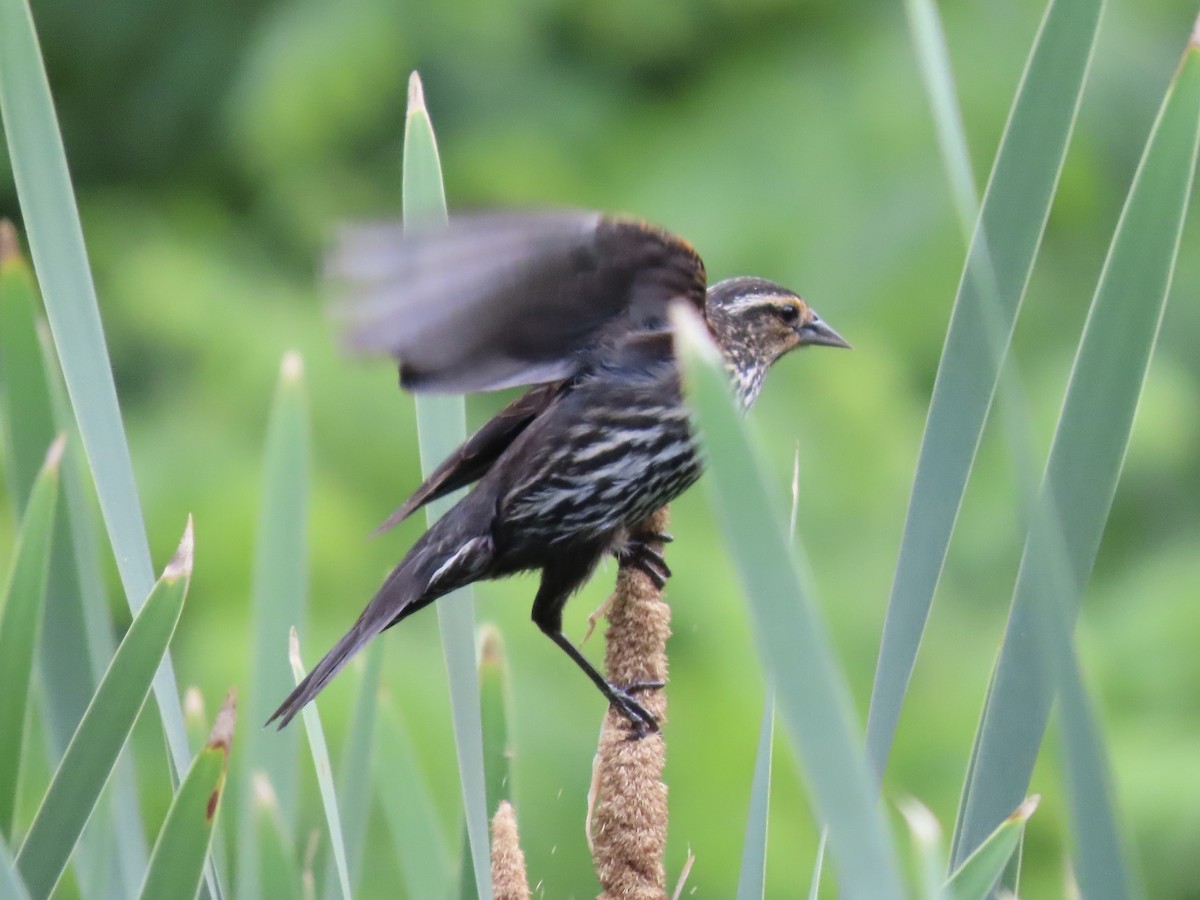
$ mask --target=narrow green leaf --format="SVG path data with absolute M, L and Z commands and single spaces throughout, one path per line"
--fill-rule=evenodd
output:
M 0 224 L 0 377 L 7 389 L 0 393 L 8 489 L 22 515 L 47 446 L 66 425 L 56 424 L 47 372 L 38 334 L 39 304 L 32 273 L 18 251 L 16 232 L 7 221 Z M 111 641 L 104 655 L 95 659 L 86 637 L 67 521 L 57 521 L 44 615 L 44 632 L 47 636 L 41 661 L 43 702 L 41 712 L 51 750 L 51 764 L 56 764 L 86 706 L 106 660 L 112 655 Z
M 266 650 L 279 645 L 280 628 L 287 623 L 303 623 L 307 564 L 306 537 L 309 443 L 307 408 L 301 359 L 297 353 L 287 353 L 283 359 L 278 385 L 268 420 L 261 510 L 256 541 L 252 588 L 252 637 L 251 673 L 244 701 L 244 712 L 250 722 L 265 721 L 279 699 L 289 693 L 293 684 L 290 666 L 284 654 Z M 267 772 L 284 824 L 295 820 L 300 745 L 298 730 L 268 732 L 253 727 L 240 737 L 239 796 L 249 796 L 251 773 Z M 240 804 L 238 824 L 238 898 L 259 898 L 258 833 L 251 818 L 258 814 L 252 803 Z
M 1064 685 L 1063 722 L 1075 835 L 1081 842 L 1078 863 L 1081 874 L 1095 864 L 1096 881 L 1083 886 L 1089 897 L 1106 885 L 1117 892 L 1131 890 L 1121 860 L 1101 750 L 1089 733 L 1095 734 L 1068 637 L 1091 571 L 1117 484 L 1139 396 L 1167 300 L 1200 144 L 1200 51 L 1193 42 L 1160 110 L 1115 232 L 1081 340 L 1049 458 L 1039 503 L 1027 538 L 1005 638 L 982 717 L 963 798 L 954 857 L 959 862 L 1026 790 L 1057 686 Z M 1055 556 L 1060 549 L 1069 567 L 1066 579 L 1056 573 Z M 1048 651 L 1041 643 L 1049 638 L 1055 646 Z
M 772 771 L 772 750 L 775 721 L 774 699 L 769 689 L 764 708 L 751 791 L 747 825 L 743 843 L 743 848 L 737 895 L 738 900 L 751 900 L 765 897 L 765 883 L 770 792 Z
M 1035 795 L 1026 800 L 994 830 L 974 852 L 960 865 L 950 878 L 944 892 L 955 900 L 983 900 L 988 897 L 1017 848 L 1024 830 L 1025 824 L 1036 809 L 1040 798 Z
M 139 896 L 145 900 L 176 900 L 197 896 L 223 795 L 229 752 L 235 725 L 236 693 L 231 691 L 217 715 L 212 733 L 205 748 L 198 753 L 173 800 L 152 851 L 148 869 Z
M 929 98 L 939 149 L 962 230 L 969 237 L 976 224 L 979 205 L 943 29 L 936 3 L 932 0 L 905 0 L 905 9 L 916 57 L 925 89 Z
M 67 749 L 17 856 L 17 866 L 34 898 L 47 897 L 56 884 L 129 735 L 148 694 L 154 674 L 167 649 L 181 613 L 192 569 L 193 532 L 190 517 L 178 549 L 128 630 Z
M 478 677 L 476 668 L 473 593 L 467 587 L 453 593 L 436 604 L 449 681 L 451 705 L 467 829 L 475 880 L 480 900 L 491 900 L 487 801 Z M 410 79 L 404 148 L 403 193 L 405 227 L 423 227 L 445 223 L 447 215 L 437 144 L 425 104 L 420 77 L 414 72 Z M 465 401 L 461 396 L 417 395 L 415 400 L 422 474 L 426 476 L 466 438 Z M 427 520 L 430 525 L 461 497 L 462 491 L 427 506 Z
M 375 758 L 375 783 L 392 838 L 395 855 L 400 868 L 406 895 L 412 898 L 445 898 L 450 896 L 453 874 L 451 856 L 424 773 L 418 767 L 411 740 L 393 704 L 386 696 L 380 703 L 379 737 L 380 746 Z
M 256 772 L 251 775 L 251 795 L 248 805 L 252 806 L 254 813 L 253 819 L 259 851 L 259 886 L 263 896 L 276 900 L 299 900 L 303 896 L 299 868 L 292 851 L 291 831 L 284 819 L 276 794 L 265 772 Z M 245 846 L 241 840 L 238 845 Z
M 0 838 L 0 900 L 30 900 L 30 896 L 16 869 L 15 862 L 7 845 L 4 840 Z
M 329 830 L 331 844 L 343 898 L 350 900 L 351 894 L 344 841 L 325 736 L 315 704 L 310 703 L 303 709 L 303 720 Z M 289 656 L 296 685 L 304 678 L 305 671 L 300 657 L 298 635 L 293 627 L 289 637 Z
M 829 827 L 829 841 L 841 885 L 849 897 L 887 898 L 904 896 L 896 854 L 875 797 L 875 783 L 857 738 L 850 692 L 832 651 L 832 644 L 806 588 L 809 580 L 787 539 L 783 517 L 765 478 L 759 452 L 732 403 L 727 373 L 703 326 L 688 309 L 675 309 L 673 315 L 677 339 L 681 347 L 688 397 L 697 419 L 710 470 L 706 482 L 749 606 L 759 651 L 781 715 L 796 748 L 818 818 Z
M 489 809 L 497 809 L 502 800 L 513 801 L 512 782 L 513 749 L 510 742 L 511 700 L 508 667 L 500 631 L 493 626 L 485 625 L 480 630 L 479 674 L 486 781 L 487 804 Z
M 97 492 L 129 607 L 136 614 L 155 584 L 153 569 L 90 270 L 58 125 L 29 6 L 26 0 L 0 0 L 0 113 L 35 268 L 83 444 L 93 472 Z M 153 684 L 176 774 L 184 770 L 190 761 L 177 688 L 169 657 L 165 657 Z
M 384 642 L 374 641 L 367 648 L 365 665 L 353 716 L 342 754 L 339 794 L 341 798 L 342 822 L 351 888 L 356 889 L 361 877 L 368 819 L 373 795 L 370 775 Z M 325 898 L 333 898 L 338 892 L 336 864 L 332 848 L 326 869 Z
M 17 791 L 20 780 L 22 750 L 25 737 L 35 648 L 38 641 L 47 582 L 51 538 L 57 508 L 60 464 L 66 437 L 61 435 L 51 446 L 35 482 L 21 524 L 8 581 L 0 600 L 0 839 L 12 840 Z
M 66 504 L 66 538 L 58 528 L 53 552 L 41 651 L 42 661 L 43 707 L 51 708 L 55 722 L 51 735 L 53 765 L 57 765 L 117 647 L 109 614 L 110 606 L 100 559 L 101 540 L 91 479 L 47 328 L 42 328 L 39 336 L 50 382 L 50 398 L 57 422 L 69 435 L 62 476 L 62 491 Z M 124 748 L 107 791 L 111 822 L 103 828 L 116 845 L 112 891 L 121 896 L 131 896 L 144 877 L 149 851 L 138 801 L 134 748 L 131 743 Z M 77 850 L 77 872 L 86 897 L 93 868 L 104 866 L 112 851 L 104 847 L 104 834 L 95 850 L 88 844 L 100 821 L 93 816 Z M 74 678 L 67 679 L 64 674 L 86 657 L 92 676 L 84 685 L 86 695 L 77 712 L 73 695 L 78 689 Z M 83 637 L 71 637 L 81 618 Z M 59 629 L 64 635 L 61 643 L 51 637 Z M 56 687 L 48 687 L 55 677 L 64 683 Z M 56 602 L 61 596 L 70 602 Z M 51 668 L 58 674 L 47 676 Z
M 929 409 L 882 638 L 867 724 L 867 749 L 877 774 L 884 771 L 905 695 L 975 453 L 1040 242 L 1075 119 L 1096 37 L 1103 0 L 1051 0 L 1030 55 L 995 162 L 957 295 Z
M 942 828 L 930 810 L 914 798 L 900 800 L 898 806 L 907 823 L 914 850 L 918 889 L 916 896 L 928 900 L 941 900 L 946 896 L 943 886 L 947 860 L 947 855 Z

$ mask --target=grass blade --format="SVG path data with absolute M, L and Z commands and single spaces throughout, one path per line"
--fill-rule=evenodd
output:
M 180 617 L 192 569 L 192 527 L 190 519 L 178 549 L 122 641 L 51 782 L 16 858 L 19 871 L 35 899 L 48 896 L 57 882 L 132 729 Z
M 79 450 L 80 443 L 48 332 L 42 328 L 41 342 L 50 384 L 50 398 L 57 423 L 70 435 L 62 475 L 62 490 L 66 503 L 67 538 L 56 535 L 48 592 L 50 597 L 43 628 L 42 667 L 44 686 L 48 667 L 64 673 L 85 657 L 75 649 L 86 645 L 92 677 L 84 686 L 86 697 L 76 714 L 72 688 L 70 693 L 62 686 L 42 692 L 43 706 L 54 705 L 55 729 L 68 729 L 58 741 L 62 749 L 52 754 L 56 765 L 116 650 L 109 617 L 109 604 L 100 557 L 100 536 L 94 512 L 90 476 L 84 455 Z M 111 809 L 111 835 L 116 844 L 115 867 L 120 879 L 112 888 L 122 896 L 132 895 L 144 877 L 149 852 L 138 802 L 135 759 L 132 743 L 123 750 L 107 792 Z M 59 627 L 66 633 L 78 628 L 73 615 L 56 616 L 54 610 L 61 580 L 63 596 L 77 597 L 82 619 L 83 640 L 66 636 L 61 644 L 46 637 Z M 87 866 L 92 849 L 87 843 L 98 821 L 95 816 L 81 839 L 78 863 L 81 883 L 89 877 Z M 101 845 L 93 853 L 102 858 L 108 851 Z M 74 655 L 79 658 L 68 663 L 65 657 Z
M 38 641 L 47 582 L 51 539 L 58 500 L 59 470 L 66 437 L 61 435 L 51 446 L 26 506 L 14 552 L 13 564 L 0 604 L 0 838 L 12 840 L 17 791 L 20 780 L 22 749 L 25 737 L 35 647 Z
M 8 389 L 3 392 L 3 430 L 8 488 L 22 514 L 48 444 L 68 426 L 56 423 L 49 380 L 38 334 L 39 305 L 32 273 L 18 251 L 16 232 L 8 222 L 0 222 L 0 376 Z M 52 556 L 44 614 L 45 645 L 41 649 L 42 696 L 41 713 L 46 726 L 52 764 L 56 764 L 79 721 L 112 650 L 111 640 L 97 648 L 87 634 L 68 521 L 59 516 L 51 549 Z
M 1138 400 L 1165 307 L 1193 179 L 1200 136 L 1200 53 L 1194 37 L 1153 128 L 1118 224 L 1081 339 L 1045 475 L 1039 509 L 1027 540 L 1006 634 L 977 736 L 970 778 L 963 797 L 955 859 L 962 857 L 1000 817 L 1006 800 L 1025 791 L 1047 722 L 1057 673 L 1072 696 L 1064 697 L 1064 737 L 1069 744 L 1067 763 L 1084 767 L 1068 774 L 1078 838 L 1103 836 L 1102 847 L 1079 850 L 1098 866 L 1121 864 L 1113 825 L 1078 829 L 1098 813 L 1091 801 L 1106 803 L 1106 778 L 1097 746 L 1084 735 L 1093 728 L 1069 647 L 1069 632 L 1094 561 L 1115 491 Z M 1038 599 L 1047 584 L 1057 584 L 1061 607 L 1050 615 L 1062 617 L 1059 630 Z M 1058 541 L 1069 566 L 1069 578 L 1056 580 L 1048 553 Z M 1056 643 L 1047 662 L 1041 644 L 1049 627 Z M 1124 881 L 1109 882 L 1111 889 L 1123 889 Z M 1111 810 L 1099 822 L 1111 822 Z
M 341 798 L 342 828 L 347 850 L 347 861 L 351 888 L 356 889 L 361 876 L 368 818 L 372 799 L 371 766 L 382 659 L 383 641 L 374 641 L 367 647 L 365 667 L 353 716 L 342 757 L 339 794 Z M 338 890 L 336 865 L 331 848 L 329 862 L 326 867 L 325 898 L 332 898 Z
M 30 896 L 16 869 L 14 860 L 4 840 L 0 839 L 0 900 L 30 900 Z
M 252 666 L 243 709 L 249 722 L 266 721 L 278 699 L 289 694 L 293 681 L 286 655 L 268 650 L 279 645 L 280 628 L 286 623 L 302 623 L 306 592 L 306 533 L 309 441 L 307 411 L 301 358 L 290 352 L 283 359 L 279 381 L 268 421 L 264 469 L 263 498 L 256 543 L 252 593 Z M 284 824 L 295 820 L 300 745 L 298 730 L 268 731 L 251 727 L 240 737 L 239 796 L 250 798 L 252 773 L 266 772 Z M 258 830 L 254 825 L 255 805 L 247 802 L 239 806 L 238 897 L 259 897 Z
M 767 851 L 767 839 L 772 768 L 772 750 L 775 721 L 774 699 L 769 689 L 765 703 L 751 790 L 747 826 L 744 839 L 737 894 L 738 900 L 751 900 L 765 897 L 765 882 Z
M 235 724 L 235 692 L 230 692 L 217 716 L 208 743 L 197 755 L 181 784 L 171 805 L 152 851 L 148 870 L 139 896 L 145 900 L 194 897 L 198 894 L 205 862 L 213 836 L 224 790 L 229 751 Z
M 502 800 L 512 801 L 512 771 L 513 753 L 509 728 L 512 702 L 507 661 L 500 632 L 493 625 L 481 628 L 479 662 L 479 674 L 486 781 L 487 809 L 497 809 Z
M 345 848 L 325 736 L 315 704 L 310 703 L 303 709 L 303 719 L 330 834 L 330 840 L 343 898 L 350 900 L 351 895 Z M 299 641 L 294 627 L 289 635 L 289 655 L 296 684 L 303 679 L 305 672 L 299 653 Z
M 0 0 L 0 108 L 18 195 L 28 233 L 30 248 L 79 430 L 91 466 L 100 503 L 129 607 L 136 615 L 155 584 L 153 569 L 94 289 L 61 138 L 29 6 L 26 0 Z M 189 755 L 177 688 L 169 657 L 164 657 L 154 687 L 175 773 L 181 772 L 188 766 Z
M 262 895 L 277 900 L 301 900 L 302 892 L 299 867 L 292 852 L 292 842 L 275 793 L 266 775 L 257 771 L 251 777 L 251 798 L 249 803 L 253 808 L 253 820 L 259 850 L 260 888 Z
M 399 863 L 406 895 L 413 898 L 442 898 L 450 896 L 453 872 L 450 852 L 424 774 L 418 767 L 412 743 L 393 704 L 385 698 L 381 703 L 380 728 L 380 751 L 376 756 L 376 783 Z
M 475 652 L 473 593 L 467 588 L 453 593 L 436 604 L 449 681 L 455 739 L 463 797 L 465 819 L 476 886 L 481 900 L 491 900 L 488 817 L 478 676 Z M 415 71 L 410 78 L 404 149 L 403 196 L 405 226 L 412 227 L 445 223 L 447 214 L 436 140 L 425 104 L 420 78 Z M 461 396 L 416 395 L 415 403 L 423 478 L 466 439 L 465 401 Z M 461 497 L 461 491 L 427 506 L 427 521 L 431 524 Z
M 935 0 L 905 0 L 905 9 L 916 57 L 924 86 L 929 98 L 939 149 L 963 233 L 969 237 L 978 217 L 978 200 L 943 29 Z
M 829 842 L 841 885 L 849 897 L 894 898 L 904 896 L 894 847 L 876 800 L 874 782 L 858 741 L 849 690 L 831 650 L 831 643 L 811 600 L 797 555 L 789 544 L 773 490 L 768 489 L 757 449 L 733 406 L 727 375 L 703 325 L 688 317 L 687 309 L 673 312 L 690 402 L 697 419 L 710 468 L 707 483 L 751 610 L 757 644 L 783 720 L 797 750 L 818 818 L 829 827 Z
M 988 897 L 1019 845 L 1025 824 L 1036 809 L 1040 798 L 1036 795 L 1026 800 L 993 831 L 984 841 L 956 870 L 947 882 L 945 893 L 956 900 L 983 900 Z
M 900 800 L 898 806 L 908 826 L 914 852 L 918 889 L 915 896 L 927 900 L 943 900 L 945 894 L 943 887 L 947 858 L 942 828 L 930 810 L 914 798 Z
M 884 771 L 918 649 L 980 437 L 1044 228 L 1080 100 L 1097 33 L 1102 0 L 1051 0 L 1029 58 L 993 169 L 958 292 L 932 396 L 886 618 L 868 718 L 867 749 L 877 775 Z

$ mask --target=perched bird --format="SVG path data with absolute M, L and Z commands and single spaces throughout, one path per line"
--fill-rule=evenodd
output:
M 438 230 L 404 234 L 398 225 L 364 226 L 345 232 L 331 259 L 332 275 L 346 283 L 348 337 L 352 349 L 397 357 L 402 388 L 414 391 L 481 392 L 521 384 L 536 385 L 491 419 L 444 461 L 382 527 L 394 525 L 428 502 L 475 482 L 479 483 L 415 543 L 348 631 L 270 717 L 284 727 L 370 639 L 460 586 L 530 570 L 542 570 L 532 620 L 585 672 L 608 701 L 630 719 L 640 736 L 658 725 L 632 694 L 657 685 L 609 684 L 562 632 L 563 606 L 606 554 L 615 553 L 644 569 L 660 585 L 671 572 L 647 539 L 633 539 L 632 529 L 695 482 L 703 470 L 683 399 L 667 311 L 671 302 L 689 302 L 700 312 L 725 360 L 737 399 L 745 409 L 755 401 L 768 368 L 785 353 L 804 345 L 850 346 L 796 294 L 765 279 L 738 276 L 707 287 L 703 262 L 688 242 L 635 220 L 571 212 L 469 214 Z

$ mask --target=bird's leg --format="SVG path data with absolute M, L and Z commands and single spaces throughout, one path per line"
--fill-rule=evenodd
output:
M 664 544 L 672 541 L 674 537 L 664 532 L 647 532 L 629 536 L 617 554 L 619 560 L 636 568 L 646 574 L 657 589 L 661 590 L 672 573 L 661 552 L 653 548 L 650 544 L 657 543 Z
M 656 718 L 632 697 L 633 692 L 661 687 L 661 683 L 645 682 L 625 687 L 617 686 L 603 677 L 562 631 L 562 610 L 567 598 L 591 569 L 591 565 L 576 565 L 569 568 L 551 565 L 544 568 L 541 583 L 533 604 L 532 617 L 535 624 L 561 648 L 589 678 L 609 703 L 631 722 L 638 738 L 659 730 Z

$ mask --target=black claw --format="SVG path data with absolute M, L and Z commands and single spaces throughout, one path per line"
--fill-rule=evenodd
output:
M 664 688 L 666 683 L 664 680 L 652 679 L 646 679 L 629 683 L 624 687 L 624 691 L 629 694 L 639 693 L 654 690 L 658 690 Z
M 657 589 L 661 589 L 665 586 L 666 580 L 672 576 L 672 572 L 661 553 L 648 545 L 647 540 L 660 540 L 664 535 L 657 534 L 649 536 L 635 538 L 628 541 L 619 556 L 621 560 L 638 569 L 648 576 Z
M 611 704 L 630 721 L 635 737 L 640 739 L 659 731 L 657 719 L 632 697 L 628 690 L 609 683 L 610 699 Z

